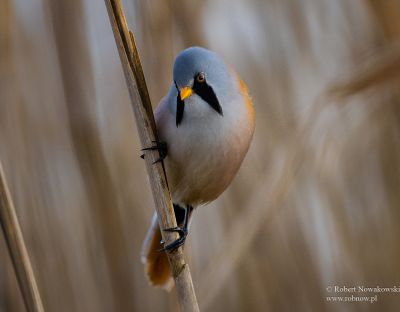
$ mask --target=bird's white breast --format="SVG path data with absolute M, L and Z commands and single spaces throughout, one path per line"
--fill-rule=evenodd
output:
M 249 147 L 254 130 L 254 114 L 246 103 L 247 99 L 238 86 L 237 92 L 230 97 L 229 103 L 221 103 L 223 110 L 223 117 L 196 95 L 191 96 L 185 103 L 184 116 L 181 124 L 177 128 L 175 120 L 176 97 L 170 95 L 163 99 L 156 111 L 156 121 L 160 139 L 166 142 L 168 147 L 168 154 L 165 160 L 168 182 L 171 190 L 173 202 L 182 205 L 190 205 L 197 206 L 212 201 L 222 193 L 230 183 L 235 175 Z

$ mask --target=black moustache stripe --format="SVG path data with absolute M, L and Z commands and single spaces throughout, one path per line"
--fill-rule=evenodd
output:
M 214 91 L 211 86 L 210 86 L 205 82 L 198 82 L 195 78 L 195 81 L 193 87 L 193 91 L 198 95 L 206 102 L 217 112 L 223 117 L 223 113 L 222 108 L 219 103 L 218 99 Z
M 176 126 L 178 127 L 181 122 L 182 122 L 184 111 L 184 102 L 185 101 L 181 100 L 179 92 L 178 91 L 177 102 L 176 120 Z
M 184 108 L 184 102 L 180 97 L 180 93 L 179 88 L 175 80 L 174 82 L 178 93 L 177 98 L 177 103 L 176 120 L 176 126 L 178 127 L 181 122 L 183 118 Z

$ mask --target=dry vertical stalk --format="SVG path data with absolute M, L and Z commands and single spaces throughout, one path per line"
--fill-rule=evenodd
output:
M 27 311 L 32 312 L 40 312 L 44 311 L 43 305 L 40 296 L 34 274 L 21 231 L 12 199 L 8 188 L 6 182 L 1 163 L 0 164 L 0 222 L 11 257 L 19 285 Z
M 117 0 L 105 0 L 106 5 L 120 57 L 129 91 L 131 101 L 142 146 L 147 147 L 153 145 L 157 138 L 155 123 L 151 104 L 138 52 L 136 46 L 133 34 L 129 31 L 121 3 Z M 162 163 L 152 164 L 159 156 L 158 151 L 151 151 L 146 153 L 145 161 L 157 212 L 161 229 L 176 227 L 177 225 L 164 170 Z M 199 311 L 189 268 L 184 259 L 182 247 L 175 251 L 168 253 L 168 256 L 177 291 L 179 304 L 182 311 Z M 173 232 L 162 232 L 163 239 L 167 244 L 172 242 L 178 238 L 178 234 Z

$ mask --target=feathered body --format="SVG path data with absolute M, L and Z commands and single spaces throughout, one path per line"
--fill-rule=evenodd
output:
M 155 117 L 160 141 L 167 142 L 168 154 L 164 161 L 168 182 L 172 195 L 173 203 L 183 207 L 189 205 L 195 207 L 213 201 L 228 187 L 238 170 L 249 147 L 253 135 L 255 122 L 255 114 L 246 86 L 232 69 L 228 68 L 218 55 L 206 49 L 195 47 L 183 51 L 176 59 L 174 67 L 174 81 L 167 96 L 162 100 L 155 112 Z M 165 253 L 154 253 L 153 247 L 161 248 L 159 241 L 161 237 L 156 219 L 153 218 L 152 226 L 145 241 L 143 252 L 144 260 L 147 265 L 146 271 L 152 282 L 168 288 L 171 284 L 164 267 L 169 271 Z M 213 91 L 219 103 L 221 112 L 217 112 L 204 98 L 194 92 L 191 96 L 184 100 L 184 108 L 182 120 L 177 123 L 177 99 L 179 99 L 179 88 L 196 84 L 195 78 L 197 73 L 204 73 L 206 83 Z M 164 274 L 165 278 L 157 281 Z

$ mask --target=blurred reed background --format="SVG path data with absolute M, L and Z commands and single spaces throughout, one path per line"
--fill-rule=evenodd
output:
M 326 303 L 327 285 L 400 286 L 400 104 L 399 91 L 400 61 L 400 1 L 294 0 L 143 1 L 126 0 L 124 4 L 129 23 L 136 35 L 153 104 L 157 105 L 171 83 L 171 69 L 174 58 L 181 49 L 193 45 L 202 45 L 218 52 L 237 69 L 249 86 L 257 112 L 257 127 L 252 147 L 233 185 L 215 202 L 196 211 L 186 250 L 190 262 L 200 307 L 204 311 L 396 311 L 400 308 L 400 294 L 379 294 L 377 303 Z M 140 247 L 154 208 L 144 166 L 139 156 L 139 143 L 120 62 L 103 1 L 87 0 L 0 0 L 0 153 L 47 311 L 177 311 L 175 295 L 148 287 L 140 260 Z M 25 311 L 3 237 L 0 241 L 0 311 Z

